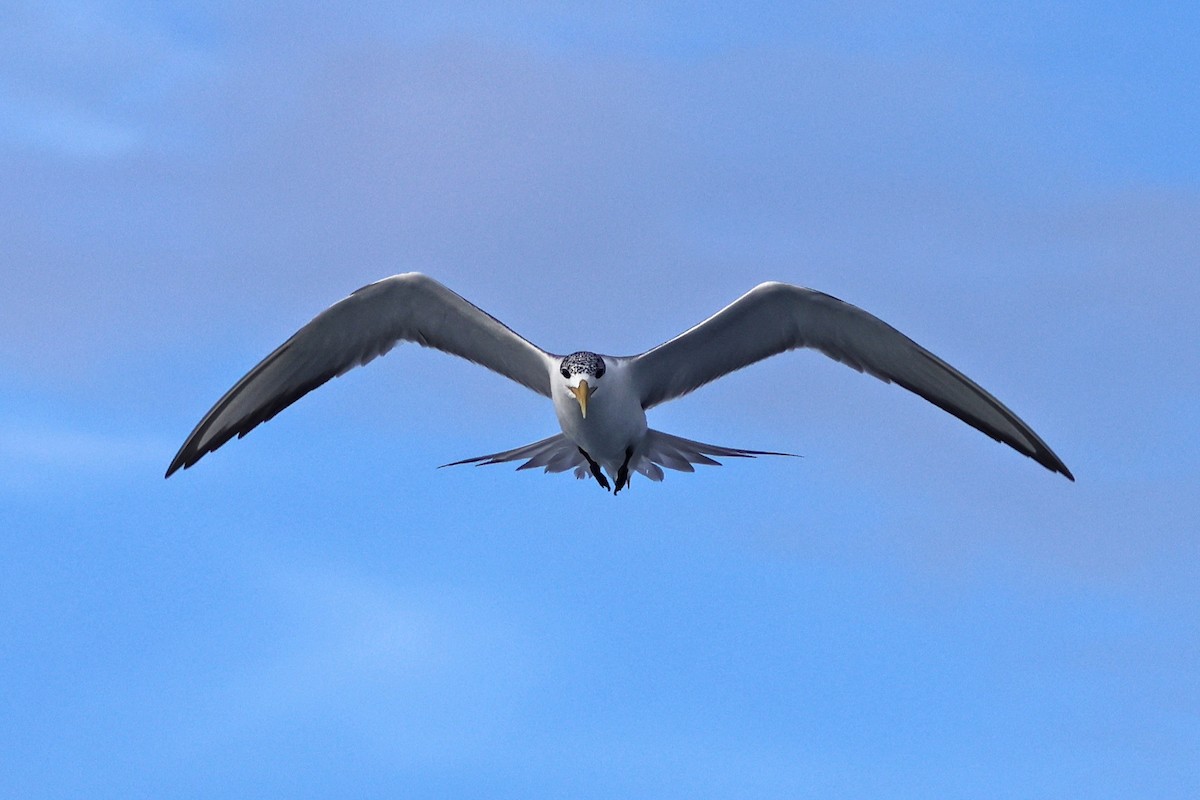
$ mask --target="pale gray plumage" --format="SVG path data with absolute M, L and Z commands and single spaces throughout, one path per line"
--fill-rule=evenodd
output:
M 409 341 L 441 350 L 480 364 L 543 395 L 550 396 L 550 379 L 545 366 L 549 355 L 523 339 L 494 318 L 434 280 L 417 272 L 394 276 L 363 287 L 315 317 L 235 384 L 202 419 L 168 468 L 167 477 L 180 468 L 187 468 L 234 436 L 241 437 L 301 397 L 331 379 L 388 352 L 399 341 Z
M 646 409 L 683 395 L 723 375 L 779 353 L 798 348 L 814 348 L 833 359 L 888 382 L 894 382 L 919 395 L 985 433 L 1073 480 L 1069 471 L 1032 429 L 1000 402 L 966 376 L 883 321 L 857 307 L 821 292 L 781 283 L 763 283 L 710 318 L 673 339 L 633 359 L 634 382 L 643 387 L 642 403 Z
M 545 352 L 436 281 L 419 273 L 390 277 L 363 288 L 319 314 L 234 385 L 200 421 L 167 469 L 167 476 L 194 463 L 235 436 L 242 436 L 327 380 L 389 351 L 399 341 L 415 342 L 476 362 L 553 400 L 562 433 L 523 447 L 458 462 L 478 464 L 525 460 L 520 469 L 540 467 L 550 473 L 571 470 L 584 477 L 590 474 L 607 489 L 600 467 L 616 478 L 619 492 L 632 470 L 660 481 L 663 467 L 691 472 L 693 464 L 717 464 L 710 456 L 781 455 L 709 445 L 647 429 L 644 410 L 689 392 L 728 373 L 787 350 L 812 347 L 853 368 L 907 388 L 996 439 L 1073 480 L 1068 468 L 1022 420 L 974 382 L 887 324 L 856 307 L 820 292 L 780 283 L 763 283 L 701 324 L 639 356 L 616 357 L 581 351 L 565 358 Z

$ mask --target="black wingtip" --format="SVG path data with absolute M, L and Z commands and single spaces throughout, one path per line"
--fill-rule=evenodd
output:
M 1029 454 L 1036 462 L 1052 472 L 1061 474 L 1071 482 L 1075 482 L 1075 477 L 1062 460 L 1042 442 L 1039 439 L 1037 443 L 1038 447 L 1034 452 Z
M 171 463 L 167 469 L 163 479 L 168 479 L 181 468 L 185 468 L 189 465 L 186 465 L 181 457 L 177 456 Z
M 179 470 L 185 470 L 195 465 L 201 457 L 212 450 L 206 450 L 196 451 L 196 449 L 190 446 L 192 440 L 189 439 L 176 455 L 168 467 L 163 479 L 168 479 Z

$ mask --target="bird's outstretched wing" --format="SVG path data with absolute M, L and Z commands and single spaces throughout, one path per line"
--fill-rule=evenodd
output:
M 456 355 L 492 370 L 549 397 L 551 356 L 472 304 L 434 280 L 416 272 L 389 277 L 362 288 L 322 312 L 239 380 L 211 409 L 192 432 L 167 469 L 166 476 L 189 466 L 236 435 L 240 437 L 327 381 L 388 352 L 397 342 L 408 341 Z
M 1070 471 L 1031 428 L 998 400 L 954 368 L 875 316 L 829 295 L 809 289 L 780 283 L 763 283 L 705 321 L 656 348 L 632 358 L 630 366 L 635 387 L 639 387 L 644 409 L 680 396 L 722 376 L 763 359 L 795 348 L 813 348 L 844 364 L 910 390 L 981 431 L 1074 481 Z

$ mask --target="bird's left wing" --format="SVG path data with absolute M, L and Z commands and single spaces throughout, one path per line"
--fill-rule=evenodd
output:
M 322 312 L 239 380 L 211 409 L 192 432 L 168 468 L 166 476 L 191 465 L 235 436 L 242 436 L 325 382 L 388 352 L 399 341 L 411 341 L 475 362 L 549 397 L 551 356 L 438 282 L 417 272 L 387 278 L 362 288 Z
M 985 390 L 951 366 L 872 314 L 824 293 L 782 283 L 763 283 L 712 317 L 662 345 L 630 359 L 632 379 L 645 409 L 689 392 L 724 375 L 771 356 L 797 348 L 813 348 L 842 363 L 908 389 L 997 440 L 1007 444 L 1051 470 L 1074 480 L 1069 470 L 1027 424 Z

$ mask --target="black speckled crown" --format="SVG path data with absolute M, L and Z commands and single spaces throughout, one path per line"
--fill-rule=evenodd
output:
M 597 354 L 585 351 L 579 351 L 564 358 L 560 366 L 560 370 L 572 375 L 577 374 L 589 374 L 598 377 L 603 376 L 605 369 L 604 360 Z

